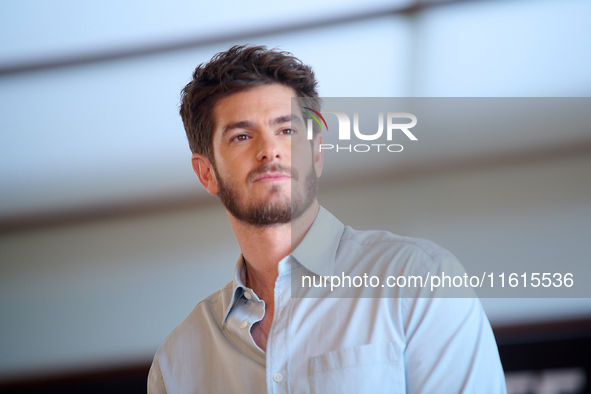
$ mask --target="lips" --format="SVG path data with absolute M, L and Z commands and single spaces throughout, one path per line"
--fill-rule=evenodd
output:
M 278 163 L 264 163 L 254 170 L 250 172 L 248 176 L 247 181 L 251 183 L 260 182 L 277 182 L 291 179 L 298 180 L 298 175 L 297 170 L 291 168 Z
M 253 181 L 253 183 L 258 182 L 270 182 L 288 180 L 292 177 L 288 174 L 276 172 L 266 172 L 268 173 L 263 173 L 258 175 Z

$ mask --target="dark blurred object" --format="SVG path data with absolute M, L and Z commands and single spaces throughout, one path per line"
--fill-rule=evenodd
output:
M 580 319 L 567 321 L 544 323 L 536 323 L 495 328 L 494 331 L 507 380 L 508 394 L 526 394 L 551 393 L 560 394 L 591 393 L 591 319 Z
M 77 394 L 81 393 L 90 394 L 106 393 L 115 394 L 124 393 L 129 394 L 140 393 L 145 394 L 147 390 L 147 377 L 150 366 L 150 362 L 144 364 L 124 367 L 66 374 L 54 376 L 40 377 L 25 379 L 20 379 L 12 382 L 0 383 L 0 393 L 5 394 Z
M 507 394 L 569 394 L 584 393 L 588 388 L 586 389 L 587 380 L 584 368 L 569 368 L 567 369 L 554 369 L 538 371 L 526 371 L 510 372 L 506 373 Z

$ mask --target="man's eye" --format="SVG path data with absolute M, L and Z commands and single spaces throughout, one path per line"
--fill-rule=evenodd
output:
M 295 130 L 291 129 L 284 129 L 283 131 L 282 129 L 282 134 L 285 134 L 290 135 L 295 133 Z
M 247 135 L 241 134 L 242 135 L 238 135 L 232 138 L 233 141 L 244 141 L 248 139 L 249 137 Z

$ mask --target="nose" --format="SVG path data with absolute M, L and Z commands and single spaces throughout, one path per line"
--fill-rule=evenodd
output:
M 274 135 L 270 136 L 261 136 L 259 140 L 258 148 L 257 153 L 257 160 L 261 162 L 266 161 L 270 162 L 282 159 L 281 145 L 280 147 L 279 141 L 276 140 Z

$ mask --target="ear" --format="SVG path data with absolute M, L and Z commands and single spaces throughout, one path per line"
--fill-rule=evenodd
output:
M 195 153 L 192 157 L 192 166 L 194 171 L 197 175 L 200 181 L 203 186 L 210 194 L 215 195 L 219 194 L 219 186 L 212 165 L 207 157 L 200 154 Z
M 320 132 L 314 137 L 313 144 L 313 159 L 315 171 L 318 178 L 320 177 L 322 172 L 323 166 L 323 153 L 320 148 L 323 141 L 323 138 Z

